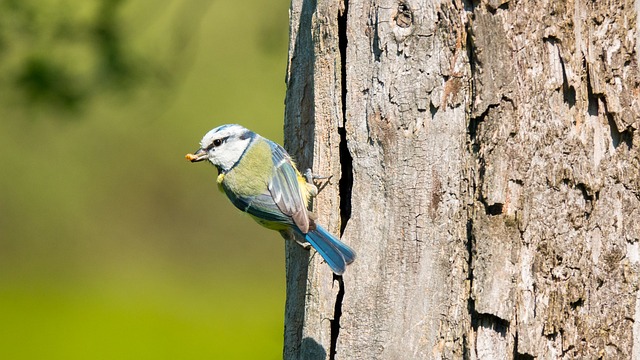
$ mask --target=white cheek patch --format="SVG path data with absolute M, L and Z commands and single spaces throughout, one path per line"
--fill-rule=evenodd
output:
M 219 147 L 211 150 L 210 152 L 210 158 L 213 164 L 219 166 L 226 171 L 233 167 L 241 157 L 245 150 L 250 144 L 251 139 L 241 140 L 235 138 L 231 138 Z

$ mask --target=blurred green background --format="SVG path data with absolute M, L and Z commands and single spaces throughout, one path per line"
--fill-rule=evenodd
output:
M 203 134 L 217 125 L 238 122 L 275 141 L 282 142 L 289 1 L 177 0 L 0 0 L 0 353 L 1 359 L 281 359 L 285 292 L 284 243 L 278 234 L 262 228 L 234 208 L 215 186 L 216 171 L 211 165 L 187 163 L 183 155 L 196 149 Z

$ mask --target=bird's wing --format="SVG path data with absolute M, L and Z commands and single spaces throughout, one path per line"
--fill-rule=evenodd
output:
M 227 192 L 227 195 L 233 204 L 238 208 L 246 212 L 255 217 L 268 222 L 286 224 L 293 224 L 291 217 L 283 213 L 273 199 L 271 194 L 267 192 L 254 196 L 245 197 L 243 196 L 238 196 L 231 192 Z
M 275 203 L 284 214 L 290 216 L 303 234 L 306 234 L 309 230 L 309 219 L 307 213 L 306 205 L 302 195 L 298 181 L 298 173 L 293 164 L 289 156 L 283 148 L 277 144 L 271 142 L 272 153 L 272 157 L 274 165 L 274 171 L 268 186 L 269 191 Z

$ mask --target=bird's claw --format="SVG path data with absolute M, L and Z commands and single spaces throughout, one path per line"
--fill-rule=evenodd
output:
M 332 178 L 332 174 L 331 176 L 325 176 L 314 174 L 313 175 L 312 169 L 308 168 L 306 170 L 304 174 L 307 181 L 307 182 L 312 183 L 315 181 L 313 180 L 329 180 Z
M 304 176 L 306 180 L 308 189 L 312 197 L 315 197 L 328 183 L 329 185 L 330 179 L 334 176 L 332 175 L 328 176 L 324 176 L 313 174 L 312 170 L 309 168 L 304 172 Z M 327 182 L 318 187 L 316 180 L 325 180 Z

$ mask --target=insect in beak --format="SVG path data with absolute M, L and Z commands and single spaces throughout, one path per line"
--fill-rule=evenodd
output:
M 208 158 L 208 152 L 203 149 L 199 149 L 194 153 L 192 154 L 190 153 L 185 156 L 186 159 L 193 163 L 193 162 L 197 162 L 205 160 Z

